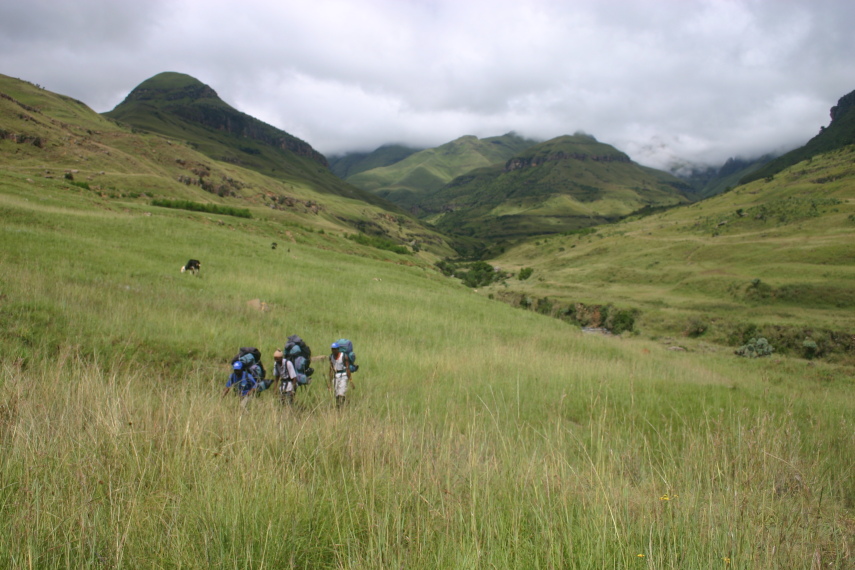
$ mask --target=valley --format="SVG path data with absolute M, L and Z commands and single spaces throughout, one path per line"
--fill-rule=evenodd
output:
M 597 190 L 598 214 L 615 222 L 566 225 L 535 235 L 536 216 L 593 215 L 593 206 L 574 194 L 514 202 L 484 196 L 480 215 L 432 225 L 405 208 L 334 177 L 308 149 L 281 134 L 253 137 L 176 119 L 169 108 L 116 118 L 95 114 L 82 102 L 0 75 L 0 545 L 0 559 L 10 568 L 232 568 L 236 567 L 405 568 L 849 568 L 855 539 L 855 411 L 853 346 L 855 195 L 852 146 L 843 145 L 699 202 L 676 189 L 671 178 L 622 161 L 603 162 L 613 182 Z M 232 355 L 242 346 L 258 346 L 266 364 L 291 333 L 301 335 L 321 357 L 338 337 L 352 338 L 361 359 L 346 409 L 338 412 L 327 388 L 323 358 L 293 409 L 283 408 L 270 390 L 243 407 L 237 398 L 221 398 Z M 442 273 L 444 262 L 471 270 L 476 262 L 492 282 L 472 287 Z M 761 334 L 776 350 L 768 357 L 742 358 L 733 351 Z M 500 168 L 478 166 L 484 195 L 511 180 Z M 188 88 L 211 96 L 191 78 L 168 75 L 154 81 L 157 89 Z M 511 237 L 491 220 L 525 213 L 526 231 Z M 179 271 L 188 258 L 203 261 L 199 276 Z M 649 191 L 646 209 L 638 191 L 623 206 L 631 185 Z M 608 326 L 613 334 L 585 334 L 583 326 Z M 597 144 L 570 136 L 551 145 Z M 580 186 L 550 170 L 554 185 Z M 236 112 L 212 101 L 223 117 Z

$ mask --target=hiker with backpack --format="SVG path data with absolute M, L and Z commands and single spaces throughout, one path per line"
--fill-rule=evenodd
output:
M 254 376 L 247 370 L 243 362 L 237 360 L 232 365 L 233 371 L 227 382 L 225 390 L 222 395 L 224 398 L 234 386 L 244 400 L 250 397 L 256 392 L 258 383 Z
M 242 396 L 247 397 L 255 395 L 272 386 L 273 380 L 266 380 L 266 372 L 261 361 L 261 351 L 254 347 L 241 347 L 231 361 L 233 372 L 230 376 L 223 396 L 228 393 L 233 385 L 238 384 Z
M 329 357 L 330 365 L 330 387 L 334 392 L 337 408 L 341 408 L 345 404 L 346 398 L 346 393 L 349 385 L 353 384 L 352 373 L 356 371 L 358 367 L 355 363 L 355 353 L 353 352 L 352 343 L 348 340 L 342 339 L 331 344 L 331 353 Z
M 285 359 L 283 351 L 277 349 L 274 353 L 274 369 L 273 373 L 274 381 L 279 380 L 280 401 L 293 406 L 298 377 L 293 362 L 289 359 Z
M 295 393 L 298 386 L 307 386 L 310 382 L 314 370 L 310 367 L 311 357 L 311 348 L 299 335 L 290 335 L 281 352 L 282 356 L 282 362 L 279 366 L 280 390 L 280 397 L 289 404 L 293 403 Z

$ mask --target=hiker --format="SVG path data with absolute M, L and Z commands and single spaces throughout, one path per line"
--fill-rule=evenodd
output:
M 281 350 L 276 350 L 273 355 L 274 359 L 274 368 L 273 373 L 274 381 L 279 380 L 280 401 L 293 406 L 296 387 L 297 385 L 297 373 L 291 360 L 284 358 L 284 354 Z
M 260 350 L 255 347 L 241 347 L 238 353 L 231 361 L 233 365 L 239 361 L 242 365 L 242 370 L 248 373 L 255 381 L 254 393 L 258 393 L 267 389 L 273 384 L 273 380 L 266 380 L 266 372 L 262 363 Z
M 244 367 L 244 363 L 239 360 L 233 363 L 233 371 L 228 380 L 224 391 L 222 397 L 226 395 L 236 384 L 242 398 L 246 399 L 250 397 L 256 392 L 257 384 L 256 380 Z
M 341 408 L 345 403 L 345 395 L 348 388 L 348 385 L 352 383 L 351 367 L 351 363 L 346 353 L 342 351 L 338 343 L 332 343 L 331 348 L 332 352 L 330 356 L 330 387 L 334 391 L 336 402 L 336 407 Z

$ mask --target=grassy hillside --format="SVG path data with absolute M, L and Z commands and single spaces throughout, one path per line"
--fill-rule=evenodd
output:
M 502 136 L 479 139 L 473 136 L 465 136 L 435 148 L 422 150 L 388 166 L 363 171 L 346 178 L 352 184 L 383 197 L 407 209 L 420 205 L 425 199 L 456 177 L 475 169 L 506 161 L 517 153 L 536 143 L 511 133 Z
M 635 164 L 622 152 L 587 135 L 575 135 L 558 138 L 533 146 L 504 163 L 468 173 L 454 180 L 421 204 L 424 210 L 434 214 L 426 218 L 446 232 L 492 240 L 513 239 L 532 235 L 560 233 L 612 221 L 647 206 L 668 206 L 689 202 L 683 192 L 689 188 L 687 184 L 666 173 Z
M 240 209 L 251 208 L 257 217 L 285 224 L 298 224 L 318 230 L 360 233 L 401 244 L 417 244 L 419 249 L 432 255 L 445 255 L 451 251 L 443 238 L 389 203 L 372 198 L 373 204 L 362 201 L 362 192 L 337 180 L 336 192 L 306 176 L 270 176 L 233 162 L 215 160 L 195 149 L 198 145 L 176 138 L 133 130 L 91 111 L 85 104 L 5 76 L 0 76 L 0 167 L 33 180 L 57 180 L 86 192 L 94 199 L 131 200 L 141 204 L 156 199 L 180 200 Z M 308 161 L 289 152 L 294 161 Z M 328 171 L 322 178 L 335 179 Z M 320 164 L 314 163 L 313 170 L 323 169 Z
M 691 342 L 691 337 L 737 347 L 753 336 L 767 336 L 780 351 L 800 355 L 823 352 L 851 362 L 855 353 L 851 335 L 855 329 L 855 267 L 852 246 L 855 230 L 855 172 L 852 168 L 855 147 L 848 147 L 796 165 L 778 174 L 772 182 L 757 181 L 703 202 L 611 226 L 602 226 L 593 233 L 550 237 L 533 241 L 509 251 L 494 262 L 512 273 L 525 266 L 534 269 L 529 280 L 512 279 L 487 291 L 515 303 L 540 305 L 543 311 L 574 319 L 577 312 L 584 319 L 598 321 L 576 305 L 609 305 L 638 311 L 636 329 L 646 335 L 681 337 L 680 343 Z
M 855 536 L 855 430 L 851 368 L 787 358 L 748 360 L 717 352 L 672 352 L 653 341 L 587 336 L 564 322 L 484 298 L 400 256 L 361 246 L 330 230 L 322 233 L 304 225 L 156 208 L 129 198 L 105 198 L 60 179 L 35 178 L 3 167 L 0 171 L 0 518 L 0 558 L 8 568 L 162 567 L 463 568 L 501 567 L 624 568 L 846 568 Z M 337 414 L 320 374 L 300 393 L 296 410 L 282 409 L 268 390 L 244 409 L 234 397 L 220 399 L 231 357 L 243 344 L 260 346 L 265 359 L 293 332 L 302 335 L 321 355 L 330 341 L 345 335 L 354 340 L 361 365 L 345 411 Z M 204 260 L 201 278 L 178 272 L 190 256 Z
M 326 159 L 307 143 L 231 107 L 220 99 L 212 88 L 185 74 L 165 72 L 148 79 L 135 88 L 121 104 L 104 115 L 136 128 L 187 142 L 196 150 L 216 161 L 240 166 L 286 183 L 310 187 L 318 193 L 338 195 L 367 202 L 384 209 L 400 212 L 390 204 L 343 182 L 329 171 Z

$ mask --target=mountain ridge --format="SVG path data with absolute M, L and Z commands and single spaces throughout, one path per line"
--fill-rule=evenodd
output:
M 832 106 L 829 112 L 831 120 L 828 127 L 820 127 L 820 132 L 801 147 L 795 149 L 769 162 L 764 166 L 745 176 L 738 183 L 745 184 L 762 178 L 769 179 L 788 167 L 823 153 L 855 144 L 855 90 L 839 98 L 837 105 Z
M 326 158 L 304 141 L 235 109 L 222 100 L 211 87 L 188 75 L 175 72 L 163 72 L 143 81 L 118 106 L 102 115 L 136 128 L 187 141 L 200 151 L 213 159 L 241 166 L 290 183 L 309 184 L 322 193 L 330 193 L 363 201 L 393 212 L 401 212 L 400 208 L 389 202 L 342 181 L 329 170 Z
M 458 176 L 476 168 L 488 166 L 497 162 L 502 162 L 521 150 L 536 143 L 511 132 L 504 135 L 480 139 L 472 135 L 465 135 L 436 147 L 415 152 L 389 165 L 363 171 L 348 177 L 348 181 L 359 187 L 390 200 L 404 208 L 412 209 L 427 195 L 431 194 Z
M 561 233 L 616 220 L 644 207 L 656 207 L 688 203 L 689 184 L 669 174 L 636 164 L 623 152 L 588 135 L 578 133 L 555 138 L 530 147 L 503 163 L 471 171 L 455 179 L 419 204 L 422 216 L 444 231 L 473 238 L 498 239 L 517 239 L 535 235 Z

